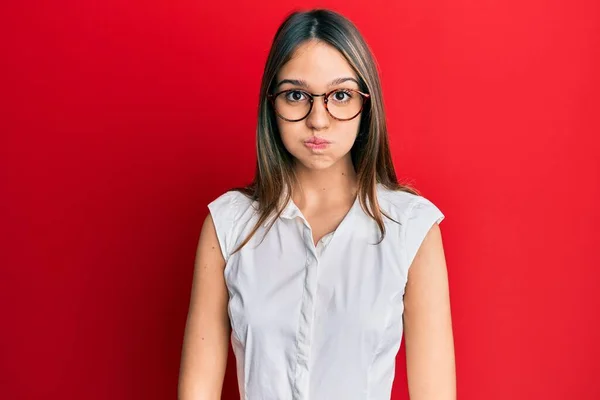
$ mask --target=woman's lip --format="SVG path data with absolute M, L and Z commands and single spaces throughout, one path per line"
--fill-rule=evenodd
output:
M 305 143 L 316 144 L 316 145 L 323 144 L 327 144 L 332 143 L 329 141 L 324 139 L 316 138 L 312 138 L 307 140 L 306 139 Z
M 323 149 L 327 147 L 330 143 L 328 142 L 305 142 L 305 146 L 311 149 Z

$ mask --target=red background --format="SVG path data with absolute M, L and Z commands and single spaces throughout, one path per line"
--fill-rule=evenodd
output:
M 230 187 L 248 182 L 254 170 L 254 128 L 261 73 L 273 34 L 285 15 L 295 7 L 327 6 L 342 12 L 355 22 L 371 46 L 380 66 L 394 158 L 400 177 L 411 182 L 440 207 L 447 217 L 442 226 L 448 263 L 455 334 L 458 394 L 460 400 L 501 399 L 600 399 L 599 253 L 599 134 L 600 8 L 597 1 L 364 1 L 293 2 L 95 1 L 6 2 L 1 6 L 2 111 L 0 146 L 0 310 L 0 397 L 4 399 L 175 399 L 182 338 L 190 291 L 194 254 L 207 203 Z M 404 346 L 400 349 L 393 399 L 407 399 Z M 223 397 L 237 399 L 232 352 Z

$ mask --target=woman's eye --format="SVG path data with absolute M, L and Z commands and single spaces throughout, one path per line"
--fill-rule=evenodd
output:
M 300 91 L 291 91 L 286 94 L 287 101 L 288 100 L 289 101 L 296 102 L 304 100 L 304 93 Z
M 333 100 L 337 102 L 343 102 L 347 101 L 352 98 L 352 92 L 345 90 L 341 90 L 334 92 L 332 96 Z

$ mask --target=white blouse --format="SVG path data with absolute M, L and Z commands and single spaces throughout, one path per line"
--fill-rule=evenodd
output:
M 401 225 L 383 217 L 386 228 L 386 237 L 379 245 L 380 232 L 376 222 L 364 212 L 357 199 L 336 230 L 326 235 L 314 246 L 311 228 L 295 203 L 291 200 L 259 246 L 267 227 L 265 223 L 240 252 L 229 255 L 251 230 L 258 218 L 253 202 L 238 191 L 227 191 L 208 205 L 226 263 L 224 273 L 229 294 L 228 311 L 232 328 L 231 341 L 236 360 L 240 400 L 389 400 L 395 371 L 395 361 L 403 333 L 403 298 L 410 264 L 430 227 L 444 219 L 442 212 L 427 198 L 400 191 L 390 191 L 378 183 L 378 198 L 381 208 Z

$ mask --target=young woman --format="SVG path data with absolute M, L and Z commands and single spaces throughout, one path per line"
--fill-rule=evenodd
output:
M 257 134 L 257 163 L 255 179 L 249 186 L 228 191 L 212 201 L 199 240 L 190 305 L 183 346 L 179 385 L 180 400 L 220 400 L 230 339 L 235 353 L 241 400 L 389 400 L 394 375 L 396 354 L 405 335 L 410 400 L 455 400 L 455 364 L 447 272 L 439 224 L 445 216 L 432 202 L 398 181 L 391 160 L 379 76 L 370 50 L 353 23 L 338 13 L 322 9 L 291 14 L 278 29 L 265 68 L 261 87 Z

